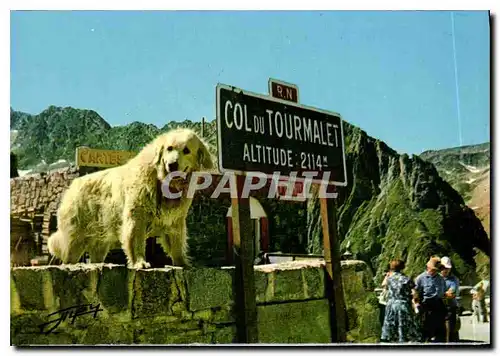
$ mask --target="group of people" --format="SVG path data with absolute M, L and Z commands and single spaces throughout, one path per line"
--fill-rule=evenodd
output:
M 426 270 L 417 277 L 414 281 L 402 273 L 405 266 L 404 260 L 393 260 L 382 284 L 386 295 L 386 303 L 384 320 L 382 329 L 381 342 L 454 342 L 459 341 L 458 333 L 460 320 L 457 316 L 459 307 L 457 299 L 459 292 L 459 280 L 451 273 L 452 265 L 450 258 L 433 256 L 426 264 Z

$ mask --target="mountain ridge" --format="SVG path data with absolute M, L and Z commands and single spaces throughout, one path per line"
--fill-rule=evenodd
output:
M 366 261 L 380 279 L 389 261 L 397 257 L 407 259 L 407 272 L 412 275 L 422 270 L 428 257 L 436 253 L 449 255 L 454 261 L 458 275 L 472 282 L 476 277 L 476 249 L 481 249 L 489 256 L 490 243 L 480 222 L 459 193 L 448 184 L 431 160 L 436 158 L 440 162 L 454 163 L 449 157 L 441 158 L 432 154 L 416 155 L 400 154 L 382 141 L 369 136 L 361 129 L 345 122 L 344 129 L 348 178 L 349 186 L 339 189 L 338 208 L 338 230 L 342 249 L 349 249 L 355 257 Z M 50 107 L 37 115 L 32 115 L 11 111 L 11 129 L 18 130 L 14 152 L 18 155 L 19 167 L 24 168 L 43 159 L 48 163 L 63 159 L 73 160 L 76 147 L 83 145 L 96 148 L 138 150 L 158 134 L 180 126 L 190 128 L 199 133 L 201 129 L 201 122 L 168 122 L 162 128 L 136 121 L 128 125 L 111 127 L 96 111 L 67 108 Z M 272 218 L 270 231 L 274 237 L 273 249 L 285 252 L 303 252 L 322 253 L 322 236 L 318 199 L 310 199 L 307 203 L 291 205 L 283 202 L 266 201 L 262 203 Z M 202 216 L 193 217 L 189 227 L 194 243 L 192 250 L 202 259 L 220 252 L 210 250 L 225 243 L 225 225 L 217 221 L 225 218 L 223 203 L 210 199 L 199 198 L 197 204 L 201 207 L 193 210 L 217 212 L 217 216 L 203 217 L 204 228 L 197 226 Z M 214 119 L 205 123 L 205 138 L 212 152 L 216 153 L 216 123 Z M 465 163 L 483 162 L 483 158 L 478 156 Z M 452 166 L 456 170 L 465 167 Z

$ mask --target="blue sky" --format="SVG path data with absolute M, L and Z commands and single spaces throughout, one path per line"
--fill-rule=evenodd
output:
M 301 104 L 341 113 L 345 121 L 356 125 L 400 152 L 419 153 L 423 150 L 460 146 L 457 112 L 451 17 L 449 12 L 414 11 L 292 12 L 64 12 L 11 12 L 11 105 L 13 109 L 36 114 L 51 105 L 93 109 L 113 126 L 138 121 L 163 126 L 167 121 L 189 119 L 197 122 L 202 116 L 215 119 L 215 86 L 219 82 L 266 95 L 269 76 L 299 85 Z M 454 12 L 457 70 L 463 145 L 490 141 L 490 33 L 488 12 Z

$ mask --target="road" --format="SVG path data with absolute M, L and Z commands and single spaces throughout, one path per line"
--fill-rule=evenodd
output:
M 460 340 L 466 342 L 470 342 L 472 341 L 477 342 L 481 342 L 490 343 L 490 322 L 485 323 L 481 323 L 477 321 L 477 319 L 473 318 L 471 313 L 466 313 L 461 316 L 461 327 L 459 332 Z

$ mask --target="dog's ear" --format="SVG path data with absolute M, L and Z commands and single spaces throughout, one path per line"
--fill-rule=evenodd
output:
M 165 166 L 162 164 L 162 160 L 164 152 L 164 144 L 159 144 L 155 146 L 155 152 L 154 156 L 153 161 L 154 166 L 158 169 L 157 175 L 159 180 L 163 180 L 166 177 L 167 173 Z
M 198 163 L 202 168 L 207 169 L 212 169 L 214 165 L 213 161 L 207 146 L 204 142 L 200 140 L 200 142 L 197 154 L 198 156 Z
M 165 145 L 161 144 L 156 146 L 155 147 L 154 164 L 156 165 L 160 163 L 162 159 L 164 151 L 164 146 Z

